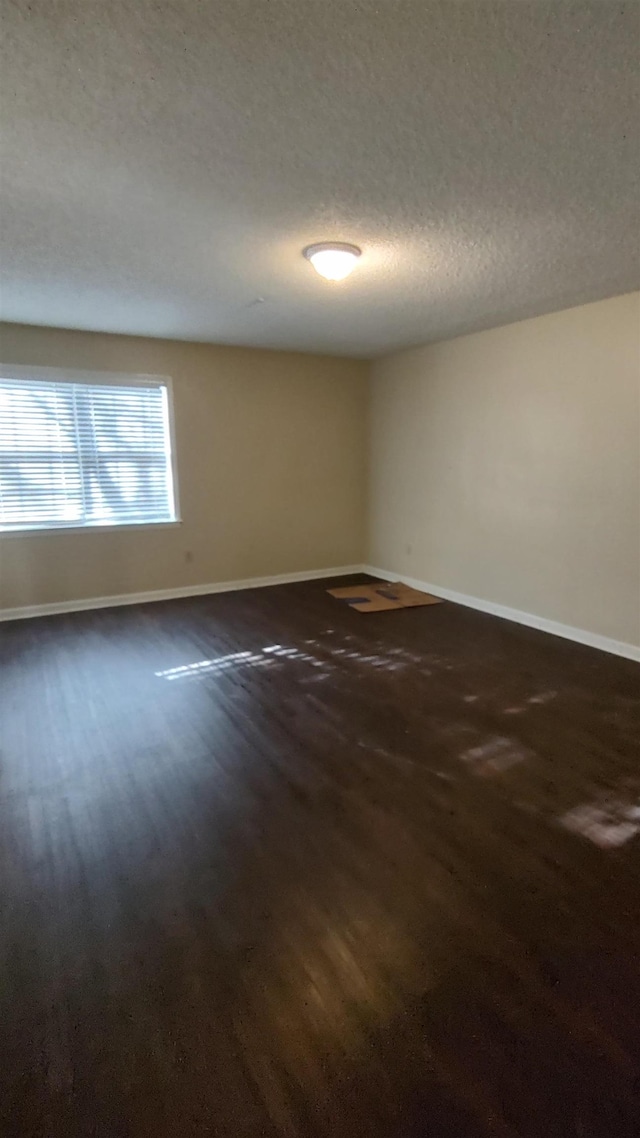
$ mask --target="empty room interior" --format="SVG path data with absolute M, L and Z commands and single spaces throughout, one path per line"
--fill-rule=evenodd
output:
M 2 0 L 0 274 L 0 1133 L 15 1138 L 625 1138 L 640 1134 L 640 7 L 636 0 Z

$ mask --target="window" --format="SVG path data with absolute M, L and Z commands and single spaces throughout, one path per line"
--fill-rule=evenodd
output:
M 172 462 L 170 411 L 170 380 L 161 377 L 62 372 L 55 369 L 1 368 L 0 373 L 0 531 L 106 526 L 173 522 L 177 520 Z

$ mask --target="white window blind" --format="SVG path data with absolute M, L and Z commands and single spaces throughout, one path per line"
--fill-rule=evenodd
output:
M 168 392 L 166 383 L 152 378 L 127 382 L 127 377 L 115 377 L 107 382 L 6 377 L 6 370 L 0 373 L 0 531 L 169 522 L 176 520 L 171 454 Z

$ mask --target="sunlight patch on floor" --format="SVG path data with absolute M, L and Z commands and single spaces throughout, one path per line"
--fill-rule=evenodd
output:
M 489 775 L 502 772 L 530 757 L 531 753 L 522 748 L 513 740 L 506 737 L 496 736 L 484 744 L 468 749 L 460 755 L 461 760 L 470 765 L 474 772 L 481 775 Z
M 156 676 L 170 681 L 226 672 L 240 668 L 273 666 L 278 663 L 283 664 L 291 661 L 302 662 L 314 667 L 325 667 L 322 663 L 313 657 L 294 648 L 276 644 L 265 647 L 254 652 L 248 651 L 233 653 L 210 659 L 206 659 L 155 672 Z
M 614 800 L 594 802 L 580 805 L 569 811 L 559 819 L 561 825 L 571 832 L 579 834 L 603 849 L 620 847 L 640 832 L 640 804 L 614 799 Z
M 157 677 L 172 680 L 188 678 L 198 675 L 222 672 L 242 666 L 255 666 L 269 663 L 269 659 L 257 654 L 247 651 L 210 659 L 206 659 L 188 664 L 179 666 L 154 673 Z

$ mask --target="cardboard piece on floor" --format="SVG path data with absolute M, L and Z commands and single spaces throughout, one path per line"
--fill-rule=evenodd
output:
M 380 593 L 375 586 L 368 585 L 360 586 L 344 587 L 336 589 L 328 590 L 331 595 L 345 602 L 357 611 L 364 612 L 377 612 L 402 608 L 401 604 L 388 589 L 382 587 Z
M 436 604 L 443 603 L 443 599 L 420 591 L 409 586 L 400 583 L 392 586 L 397 592 L 403 607 L 417 607 Z
M 386 583 L 368 584 L 336 588 L 328 590 L 329 594 L 347 603 L 352 608 L 360 612 L 376 612 L 423 606 L 441 603 L 441 599 L 419 591 L 401 583 Z

